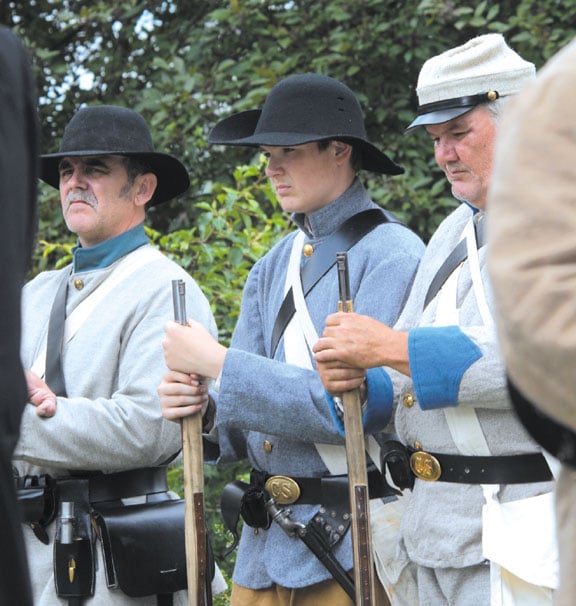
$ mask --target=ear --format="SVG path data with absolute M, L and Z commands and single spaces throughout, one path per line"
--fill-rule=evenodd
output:
M 143 206 L 151 200 L 156 189 L 157 185 L 157 176 L 153 173 L 149 172 L 138 176 L 136 179 L 136 192 L 134 202 L 137 206 Z
M 339 141 L 333 141 L 333 152 L 337 162 L 341 164 L 350 159 L 352 151 L 352 145 Z

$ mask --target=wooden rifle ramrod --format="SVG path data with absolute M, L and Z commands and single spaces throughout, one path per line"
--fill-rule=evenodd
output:
M 359 388 L 342 393 L 342 400 L 344 415 L 345 441 L 352 522 L 352 537 L 356 606 L 375 606 L 374 566 L 371 535 L 369 497 L 364 435 L 362 420 L 361 400 Z M 353 312 L 353 305 L 350 294 L 347 252 L 336 253 L 340 298 L 338 309 L 343 312 Z
M 202 417 L 199 413 L 182 419 L 182 444 L 185 508 L 185 543 L 187 568 L 188 602 L 189 606 L 212 606 L 211 585 L 211 580 L 207 578 L 207 541 L 204 500 L 203 450 L 202 433 Z M 172 287 L 175 321 L 183 325 L 187 323 L 185 304 L 185 282 L 181 280 L 172 280 Z

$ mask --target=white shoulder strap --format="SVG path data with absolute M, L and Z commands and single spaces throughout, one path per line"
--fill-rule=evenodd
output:
M 301 253 L 305 237 L 304 232 L 300 231 L 294 239 L 285 282 L 285 292 L 292 288 L 295 312 L 284 333 L 284 345 L 286 362 L 304 368 L 313 369 L 311 357 L 312 348 L 318 339 L 318 335 L 310 316 L 305 300 L 300 275 L 300 265 Z M 341 445 L 315 443 L 316 448 L 325 465 L 332 475 L 347 474 L 347 464 L 345 447 Z M 366 449 L 372 460 L 380 469 L 380 447 L 371 435 L 366 440 Z
M 129 275 L 141 267 L 163 256 L 157 249 L 147 246 L 143 246 L 130 253 L 123 258 L 105 280 L 85 299 L 76 307 L 66 319 L 64 331 L 64 344 L 71 340 L 85 320 L 110 292 Z M 30 369 L 39 376 L 43 377 L 45 369 L 46 351 L 46 344 Z
M 454 442 L 460 452 L 465 455 L 485 456 L 490 454 L 488 447 L 474 408 L 453 407 L 455 408 L 444 408 L 445 417 Z M 459 265 L 447 279 L 437 295 L 438 301 L 434 326 L 444 326 L 459 323 L 459 309 L 457 303 L 457 284 L 462 265 Z M 468 252 L 468 260 L 470 264 L 472 275 L 477 269 L 477 274 L 473 281 L 477 299 L 479 295 L 484 295 L 479 268 L 478 256 L 476 248 L 474 226 L 471 219 L 465 227 L 463 235 L 467 242 Z M 479 278 L 481 288 L 480 293 L 477 292 L 476 284 Z M 474 264 L 473 260 L 476 260 L 476 269 L 471 268 Z M 483 303 L 487 309 L 487 304 L 484 296 Z M 478 305 L 480 309 L 482 305 L 479 301 Z
M 476 301 L 485 327 L 490 327 L 494 325 L 494 320 L 487 301 L 485 290 L 481 275 L 479 258 L 479 254 L 474 226 L 471 220 L 465 228 L 465 234 L 467 246 L 468 259 L 472 280 Z M 486 217 L 479 220 L 485 221 Z

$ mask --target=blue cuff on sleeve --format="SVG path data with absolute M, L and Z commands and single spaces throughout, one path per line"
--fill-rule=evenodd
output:
M 408 343 L 410 367 L 415 394 L 422 409 L 427 410 L 458 405 L 458 393 L 461 380 L 464 373 L 472 364 L 482 356 L 480 348 L 455 325 L 442 327 L 426 327 L 416 328 L 409 331 Z
M 365 433 L 370 434 L 382 430 L 389 422 L 392 414 L 393 406 L 393 388 L 391 380 L 386 371 L 382 368 L 367 369 L 366 377 L 368 392 L 368 398 L 363 416 L 363 424 Z M 338 412 L 336 403 L 333 397 L 326 391 L 326 397 L 332 417 L 340 434 L 345 435 L 343 420 Z
M 368 392 L 368 398 L 366 407 L 363 417 L 363 423 L 365 434 L 372 434 L 382 430 L 387 426 L 392 416 L 394 395 L 392 382 L 387 372 L 381 367 L 369 369 L 366 374 Z

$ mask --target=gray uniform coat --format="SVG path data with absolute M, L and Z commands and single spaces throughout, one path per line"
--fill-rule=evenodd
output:
M 251 466 L 269 473 L 311 477 L 326 475 L 327 471 L 313 443 L 344 444 L 332 420 L 322 384 L 316 372 L 285 364 L 282 340 L 273 358 L 270 351 L 272 330 L 283 296 L 285 278 L 294 234 L 289 234 L 254 266 L 245 285 L 240 316 L 223 367 L 217 399 L 217 419 L 221 460 L 247 458 Z M 423 244 L 411 231 L 397 223 L 377 226 L 348 252 L 352 294 L 357 311 L 375 316 L 384 322 L 393 323 L 399 314 L 423 250 Z M 298 538 L 288 537 L 275 522 L 269 530 L 256 533 L 246 525 L 243 530 L 233 579 L 237 584 L 254 589 L 266 587 L 274 583 L 288 587 L 304 587 L 329 578 L 329 573 Z M 306 217 L 296 215 L 292 218 L 307 235 L 306 241 L 316 246 L 336 230 L 346 219 L 359 212 L 376 206 L 369 198 L 360 182 L 356 181 L 351 188 L 334 202 Z M 307 298 L 308 309 L 318 334 L 322 333 L 325 316 L 336 311 L 339 297 L 336 270 L 334 266 L 320 281 Z M 337 548 L 337 554 L 345 569 L 353 567 L 350 540 L 348 535 Z M 306 523 L 313 515 L 319 506 L 293 505 L 293 518 Z
M 87 319 L 63 351 L 63 367 L 68 397 L 59 397 L 55 417 L 39 418 L 33 405 L 26 405 L 22 419 L 21 436 L 15 451 L 15 465 L 21 475 L 49 473 L 54 476 L 68 475 L 69 470 L 99 470 L 110 472 L 163 464 L 182 448 L 179 425 L 163 419 L 156 390 L 166 369 L 161 345 L 164 323 L 173 318 L 171 279 L 182 279 L 186 282 L 188 313 L 215 334 L 215 324 L 207 301 L 197 285 L 184 270 L 168 258 L 160 256 L 157 260 L 139 268 L 118 285 Z M 141 226 L 95 247 L 75 250 L 74 271 L 69 280 L 67 314 L 104 281 L 122 256 L 147 241 Z M 22 360 L 25 367 L 30 368 L 45 342 L 51 305 L 64 270 L 42 272 L 25 287 L 23 295 L 23 325 Z M 54 523 L 49 526 L 50 545 L 43 545 L 27 526 L 25 534 L 36 606 L 50 606 L 65 603 L 56 597 L 52 570 Z M 95 597 L 89 604 L 108 606 L 114 604 L 155 604 L 155 598 L 135 599 L 107 588 L 100 560 Z M 180 596 L 181 603 L 186 604 L 186 596 Z
M 403 443 L 413 447 L 417 441 L 424 450 L 447 454 L 460 454 L 447 425 L 443 408 L 450 406 L 474 406 L 492 456 L 530 453 L 540 450 L 517 419 L 511 407 L 506 388 L 504 369 L 494 328 L 483 325 L 472 285 L 468 261 L 463 264 L 458 280 L 459 326 L 428 328 L 434 323 L 438 296 L 423 311 L 424 299 L 430 283 L 444 260 L 460 240 L 465 225 L 473 215 L 468 204 L 462 204 L 446 218 L 429 242 L 406 306 L 396 328 L 409 330 L 409 348 L 411 377 L 392 372 L 397 411 L 395 416 L 396 430 Z M 461 568 L 483 562 L 481 535 L 483 495 L 480 486 L 445 482 L 428 482 L 417 479 L 402 522 L 402 541 L 410 559 L 420 565 L 435 568 Z M 505 485 L 498 496 L 504 501 L 536 495 L 553 489 L 551 483 Z M 486 246 L 479 251 L 482 279 L 487 292 L 488 304 L 492 305 L 486 263 Z

